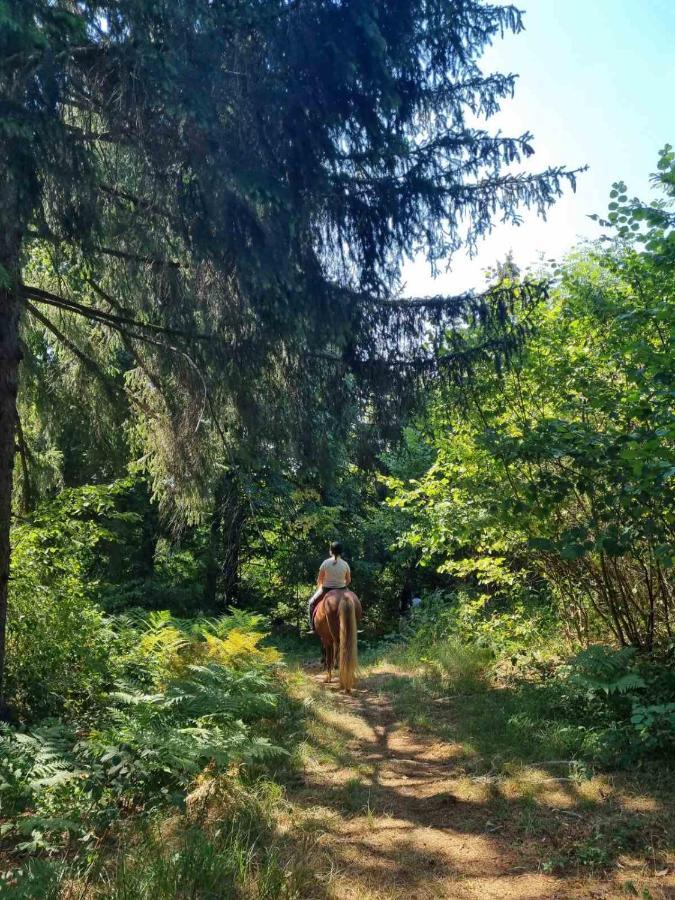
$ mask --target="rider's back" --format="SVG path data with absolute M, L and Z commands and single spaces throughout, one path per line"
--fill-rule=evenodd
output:
M 348 582 L 350 574 L 350 569 L 348 563 L 341 558 L 328 557 L 321 565 L 320 569 L 324 574 L 322 585 L 325 588 L 342 588 L 346 586 Z

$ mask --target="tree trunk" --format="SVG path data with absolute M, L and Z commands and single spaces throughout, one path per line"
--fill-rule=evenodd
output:
M 206 554 L 206 564 L 203 594 L 203 602 L 205 609 L 212 611 L 216 608 L 218 586 L 219 568 L 218 556 L 221 542 L 221 538 L 223 507 L 223 500 L 225 488 L 225 476 L 221 476 L 216 486 L 213 511 L 209 531 L 209 536 Z
M 19 337 L 20 299 L 19 290 L 21 272 L 20 259 L 24 227 L 31 214 L 31 199 L 21 182 L 26 175 L 16 163 L 13 141 L 11 137 L 0 142 L 0 719 L 7 719 L 9 711 L 5 702 L 5 666 L 7 613 L 10 570 L 10 535 L 12 507 L 14 457 L 16 452 L 18 375 L 21 356 Z
M 10 534 L 13 480 L 13 470 L 16 442 L 17 415 L 16 402 L 18 386 L 18 372 L 21 355 L 20 351 L 18 327 L 19 321 L 19 303 L 15 287 L 18 268 L 18 252 L 11 259 L 9 253 L 3 253 L 0 257 L 0 719 L 6 715 L 4 700 L 4 672 L 8 592 L 10 568 Z M 4 245 L 3 250 L 7 250 L 7 239 L 5 235 Z
M 142 490 L 143 516 L 142 520 L 139 550 L 134 576 L 147 579 L 154 577 L 157 546 L 160 535 L 160 523 L 157 508 L 152 501 L 149 490 L 144 483 Z
M 17 415 L 16 421 L 17 433 L 17 448 L 21 462 L 22 482 L 21 513 L 25 515 L 33 510 L 33 495 L 29 461 L 28 457 L 29 453 L 26 443 L 22 427 L 20 416 Z
M 222 475 L 216 487 L 207 554 L 203 601 L 207 608 L 214 609 L 219 606 L 219 601 L 223 599 L 225 609 L 238 594 L 240 567 L 240 559 L 243 528 L 246 518 L 246 511 L 241 487 L 236 471 L 229 470 Z
M 246 517 L 246 513 L 241 485 L 235 472 L 228 476 L 228 484 L 224 499 L 223 510 L 222 536 L 223 544 L 223 559 L 221 583 L 221 589 L 225 602 L 226 609 L 238 597 L 240 584 L 240 570 L 243 530 Z

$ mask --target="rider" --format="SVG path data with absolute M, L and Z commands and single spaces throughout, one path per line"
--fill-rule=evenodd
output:
M 349 565 L 342 557 L 342 547 L 339 542 L 335 541 L 330 544 L 330 557 L 322 562 L 319 571 L 317 582 L 318 588 L 310 600 L 308 609 L 310 624 L 310 628 L 314 631 L 313 611 L 320 600 L 330 590 L 344 588 L 351 583 L 351 573 Z

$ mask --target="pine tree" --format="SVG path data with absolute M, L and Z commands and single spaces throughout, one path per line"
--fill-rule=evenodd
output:
M 402 301 L 397 297 L 401 260 L 419 249 L 438 262 L 489 230 L 495 213 L 514 222 L 522 205 L 545 209 L 574 175 L 560 168 L 529 176 L 509 168 L 532 151 L 529 134 L 510 139 L 469 123 L 492 114 L 513 89 L 514 76 L 483 73 L 478 62 L 484 47 L 506 30 L 522 29 L 517 9 L 477 0 L 113 0 L 5 0 L 0 5 L 0 599 L 0 673 L 3 661 L 22 317 L 42 317 L 53 336 L 66 335 L 53 318 L 55 311 L 115 334 L 134 365 L 135 402 L 156 404 L 150 415 L 170 421 L 179 476 L 192 469 L 189 436 L 206 421 L 219 432 L 218 411 L 229 410 L 245 431 L 296 428 L 329 384 L 352 373 L 362 383 L 390 385 L 393 373 L 435 368 L 434 347 L 420 356 L 419 333 L 434 325 L 440 333 L 471 313 L 503 316 L 506 305 L 469 296 Z M 34 242 L 49 248 L 53 273 L 48 286 L 23 279 L 22 268 Z M 262 378 L 284 401 L 255 403 L 252 386 Z M 205 385 L 203 369 L 214 372 L 213 386 Z

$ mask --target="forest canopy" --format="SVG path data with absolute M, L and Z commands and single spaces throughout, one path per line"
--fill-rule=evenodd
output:
M 153 493 L 180 521 L 195 522 L 210 509 L 235 529 L 226 542 L 225 593 L 232 592 L 242 505 L 241 460 L 285 457 L 296 468 L 329 467 L 336 434 L 356 418 L 388 421 L 414 375 L 436 368 L 439 338 L 447 328 L 475 315 L 491 330 L 486 351 L 508 354 L 519 336 L 504 328 L 509 306 L 504 298 L 468 296 L 401 301 L 397 294 L 402 259 L 418 250 L 437 261 L 489 230 L 495 214 L 514 221 L 524 205 L 544 211 L 575 176 L 561 167 L 530 176 L 513 167 L 532 152 L 530 137 L 493 134 L 470 122 L 490 115 L 513 90 L 514 77 L 481 71 L 480 52 L 502 30 L 520 31 L 522 15 L 512 6 L 471 3 L 235 3 L 53 2 L 4 3 L 0 72 L 3 106 L 0 270 L 2 274 L 0 380 L 0 664 L 2 670 L 14 446 L 23 445 L 15 407 L 22 345 L 32 346 L 52 364 L 52 343 L 82 375 L 85 401 L 112 418 L 104 430 L 115 443 L 124 430 L 148 472 Z M 31 485 L 26 477 L 23 502 L 31 502 Z

